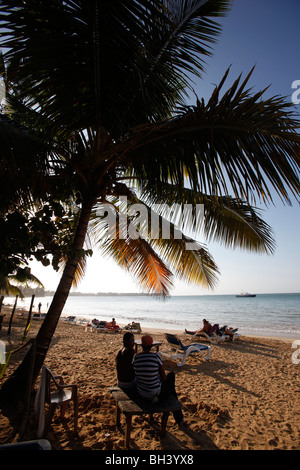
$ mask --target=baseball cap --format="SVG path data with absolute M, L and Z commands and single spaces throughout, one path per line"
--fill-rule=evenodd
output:
M 153 339 L 150 335 L 146 335 L 142 337 L 141 340 L 142 345 L 149 346 L 153 344 Z

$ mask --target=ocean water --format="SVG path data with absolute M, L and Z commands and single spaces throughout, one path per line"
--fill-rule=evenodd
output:
M 300 293 L 289 294 L 259 294 L 254 298 L 238 298 L 233 295 L 172 296 L 164 300 L 151 296 L 69 296 L 62 314 L 63 318 L 72 314 L 78 318 L 90 321 L 94 318 L 109 321 L 114 317 L 119 325 L 125 325 L 133 321 L 140 322 L 142 329 L 155 328 L 165 331 L 175 330 L 181 332 L 185 329 L 198 329 L 202 327 L 202 321 L 204 317 L 213 324 L 217 323 L 221 326 L 225 325 L 234 327 L 239 329 L 239 333 L 247 335 L 295 338 L 300 338 Z M 52 297 L 36 297 L 34 303 L 34 311 L 37 310 L 38 303 L 42 302 L 42 313 L 46 313 Z M 29 307 L 31 298 L 18 302 L 18 307 Z

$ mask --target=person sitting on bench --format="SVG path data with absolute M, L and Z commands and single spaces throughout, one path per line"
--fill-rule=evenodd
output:
M 171 395 L 177 399 L 177 394 L 175 388 L 175 376 L 174 372 L 170 372 L 166 375 L 162 360 L 159 353 L 151 352 L 151 348 L 153 343 L 153 339 L 150 335 L 146 335 L 141 338 L 141 343 L 143 351 L 134 356 L 133 363 L 136 379 L 137 391 L 142 398 L 151 402 L 156 403 Z M 178 425 L 184 424 L 183 415 L 181 409 L 173 411 L 173 415 L 175 420 Z
M 126 332 L 123 337 L 123 348 L 118 351 L 116 358 L 116 366 L 117 372 L 118 386 L 123 389 L 130 389 L 135 387 L 136 382 L 135 378 L 135 374 L 132 362 L 135 353 L 134 346 L 134 335 L 130 332 Z

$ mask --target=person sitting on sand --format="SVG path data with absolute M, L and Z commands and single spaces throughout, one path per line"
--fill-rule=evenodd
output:
M 118 386 L 121 388 L 128 389 L 134 387 L 136 382 L 135 378 L 135 374 L 132 361 L 135 353 L 134 348 L 134 335 L 130 332 L 126 332 L 123 337 L 123 348 L 119 350 L 116 356 L 116 363 Z
M 158 352 L 151 352 L 151 348 L 153 343 L 153 339 L 150 335 L 146 335 L 141 338 L 141 343 L 143 351 L 134 356 L 133 363 L 136 379 L 137 390 L 140 396 L 148 401 L 155 403 L 171 395 L 177 398 L 177 394 L 175 388 L 175 376 L 174 372 L 170 372 L 166 375 L 162 360 Z M 176 410 L 172 413 L 177 424 L 184 424 L 183 415 L 181 410 Z

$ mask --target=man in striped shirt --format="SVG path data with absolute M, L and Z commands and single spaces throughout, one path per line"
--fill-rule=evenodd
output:
M 149 334 L 142 337 L 141 345 L 142 344 L 143 351 L 134 356 L 133 363 L 136 379 L 137 390 L 141 397 L 154 403 L 158 402 L 160 398 L 164 398 L 171 394 L 177 399 L 177 395 L 175 389 L 175 376 L 174 372 L 171 372 L 166 375 L 162 359 L 158 353 L 151 352 L 151 350 L 153 339 Z M 176 423 L 180 424 L 184 424 L 182 412 L 180 409 L 173 412 Z

